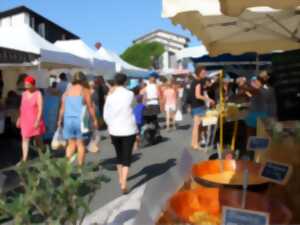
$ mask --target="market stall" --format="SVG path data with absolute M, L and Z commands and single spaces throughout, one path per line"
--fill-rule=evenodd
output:
M 85 59 L 89 60 L 91 64 L 90 65 L 86 70 L 87 73 L 91 73 L 97 75 L 101 75 L 106 79 L 111 79 L 114 75 L 116 71 L 115 64 L 115 63 L 100 57 L 98 53 L 91 48 L 81 40 L 66 40 L 62 41 L 57 41 L 54 45 L 72 54 Z
M 19 74 L 29 72 L 33 72 L 37 77 L 38 85 L 42 88 L 48 87 L 48 82 L 44 81 L 48 79 L 48 70 L 59 68 L 88 68 L 90 64 L 88 60 L 71 54 L 63 50 L 44 39 L 28 26 L 22 25 L 23 26 L 9 27 L 0 27 L 0 47 L 8 48 L 14 50 L 27 52 L 32 54 L 39 55 L 38 60 L 34 60 L 30 62 L 20 64 L 8 63 L 0 64 L 3 75 L 4 81 L 6 84 L 4 88 L 4 96 L 10 90 L 17 90 L 16 84 Z M 21 38 L 13 38 L 11 37 L 23 37 Z
M 133 78 L 143 78 L 147 76 L 148 72 L 146 69 L 140 68 L 132 65 L 124 61 L 120 56 L 113 52 L 103 47 L 102 47 L 97 51 L 97 55 L 101 58 L 108 61 L 113 62 L 115 63 L 116 67 L 116 72 L 122 72 L 128 75 L 128 77 Z
M 171 19 L 174 24 L 179 24 L 188 29 L 201 40 L 208 50 L 210 54 L 214 56 L 227 53 L 235 54 L 239 54 L 247 52 L 265 53 L 269 53 L 275 50 L 290 50 L 299 48 L 299 40 L 297 32 L 291 32 L 298 30 L 299 16 L 296 7 L 288 10 L 275 10 L 271 8 L 252 8 L 244 11 L 236 17 L 222 15 L 220 3 L 216 0 L 204 1 L 191 1 L 187 2 L 182 0 L 173 1 L 169 0 L 163 0 L 163 17 Z M 257 205 L 262 204 L 268 205 L 272 201 L 276 201 L 286 209 L 279 210 L 286 213 L 281 216 L 281 221 L 277 220 L 272 208 L 268 210 L 255 208 L 257 217 L 262 211 L 268 218 L 265 217 L 263 224 L 288 224 L 299 223 L 299 219 L 296 215 L 300 215 L 299 208 L 290 200 L 299 195 L 299 182 L 294 176 L 299 173 L 299 167 L 298 160 L 300 151 L 295 151 L 296 146 L 293 146 L 293 153 L 287 150 L 292 146 L 284 146 L 280 145 L 286 154 L 286 158 L 277 156 L 276 158 L 271 157 L 271 151 L 274 155 L 281 154 L 274 149 L 278 149 L 273 144 L 268 148 L 269 143 L 273 143 L 274 139 L 272 137 L 270 142 L 266 138 L 258 137 L 254 137 L 250 139 L 246 150 L 250 150 L 259 155 L 257 152 L 262 151 L 265 153 L 258 164 L 261 168 L 257 177 L 264 177 L 273 183 L 272 187 L 268 190 L 277 189 L 285 189 L 286 196 L 271 195 L 266 192 L 260 193 L 261 199 L 254 197 L 247 198 L 252 195 L 246 191 L 252 176 L 256 174 L 249 168 L 243 171 L 242 179 L 239 180 L 239 184 L 243 186 L 242 196 L 240 205 L 236 205 L 233 213 L 242 215 L 248 207 L 244 200 L 255 201 Z M 223 135 L 226 131 L 223 126 L 226 116 L 226 105 L 224 105 L 224 99 L 220 88 L 220 105 L 218 110 L 219 116 L 220 135 L 218 151 L 220 158 L 224 157 L 223 152 Z M 202 207 L 200 202 L 200 208 L 196 207 L 197 211 L 201 214 L 196 216 L 200 220 L 195 220 L 191 221 L 192 217 L 180 217 L 186 221 L 194 224 L 201 224 L 208 218 L 207 213 L 209 214 L 210 224 L 219 224 L 220 221 L 212 220 L 212 212 L 210 206 Z M 213 162 L 209 162 L 208 170 L 204 170 L 204 175 L 209 175 L 211 171 L 220 171 L 212 174 L 214 178 L 218 177 L 222 180 L 228 176 L 226 166 L 228 159 L 213 166 Z M 229 218 L 229 211 L 226 207 L 222 207 L 222 201 L 218 201 L 220 207 L 224 216 L 222 219 L 225 224 L 232 224 L 235 218 Z M 182 201 L 177 202 L 176 206 L 182 209 L 187 208 L 185 216 L 192 216 L 194 208 L 190 208 L 181 203 L 186 199 L 182 196 Z M 258 224 L 251 221 L 250 214 L 248 214 L 248 220 L 240 224 Z M 298 100 L 293 96 L 294 102 L 288 105 L 298 105 Z M 221 71 L 220 80 L 220 87 L 222 86 L 222 81 L 223 75 Z M 219 196 L 223 189 L 215 190 Z M 284 91 L 277 92 L 277 96 L 283 95 Z M 228 184 L 235 180 L 230 177 Z M 174 223 L 174 216 L 170 218 Z M 179 211 L 175 216 L 181 215 Z M 190 207 L 195 207 L 194 202 Z M 221 217 L 213 217 L 217 220 Z M 294 118 L 293 124 L 297 123 Z M 238 163 L 235 168 L 239 168 Z M 233 176 L 237 176 L 236 171 Z M 276 206 L 275 202 L 271 205 Z M 269 161 L 275 158 L 275 161 Z M 255 165 L 256 161 L 251 163 Z M 204 163 L 200 162 L 199 166 Z M 233 194 L 231 198 L 235 198 Z M 255 214 L 251 217 L 254 218 Z

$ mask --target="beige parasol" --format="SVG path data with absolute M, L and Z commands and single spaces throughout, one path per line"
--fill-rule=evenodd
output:
M 220 0 L 222 12 L 226 15 L 233 16 L 238 16 L 243 13 L 242 12 L 248 8 L 253 7 L 261 7 L 266 6 L 271 7 L 275 9 L 281 9 L 290 10 L 300 6 L 300 0 Z
M 202 41 L 211 55 L 217 55 L 226 53 L 239 54 L 247 52 L 268 53 L 274 50 L 290 50 L 300 48 L 300 33 L 298 28 L 300 24 L 300 12 L 297 10 L 277 10 L 266 7 L 261 8 L 253 8 L 246 10 L 238 17 L 233 17 L 225 16 L 221 11 L 221 6 L 219 0 L 163 0 L 163 10 L 162 17 L 171 19 L 174 24 L 179 24 L 190 31 Z

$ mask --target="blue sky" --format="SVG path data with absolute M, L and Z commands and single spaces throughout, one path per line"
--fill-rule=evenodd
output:
M 162 0 L 0 0 L 0 11 L 12 8 L 23 4 L 56 23 L 66 28 L 72 32 L 78 35 L 89 45 L 94 46 L 95 41 L 100 41 L 105 47 L 121 54 L 131 44 L 134 39 L 154 30 L 160 28 L 173 32 L 184 35 L 192 39 L 190 46 L 199 45 L 199 41 L 194 37 L 191 36 L 189 31 L 184 31 L 181 27 L 172 25 L 168 19 L 161 18 L 161 10 Z

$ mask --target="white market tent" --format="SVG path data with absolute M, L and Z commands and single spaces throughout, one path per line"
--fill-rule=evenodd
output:
M 0 28 L 0 46 L 3 47 L 23 51 L 32 53 L 40 55 L 39 62 L 43 68 L 54 68 L 77 67 L 82 67 L 84 68 L 89 66 L 89 61 L 66 52 L 44 39 L 27 25 L 21 25 L 19 26 L 9 26 Z
M 0 64 L 3 75 L 4 83 L 5 83 L 3 92 L 4 96 L 11 90 L 16 90 L 17 86 L 16 83 L 20 73 L 26 73 L 31 74 L 35 76 L 37 80 L 37 86 L 40 88 L 46 88 L 49 84 L 49 70 L 58 69 L 62 68 L 66 69 L 75 68 L 85 68 L 89 67 L 90 63 L 88 60 L 79 57 L 66 52 L 43 38 L 27 25 L 20 25 L 18 26 L 6 26 L 0 28 L 0 47 L 20 51 L 31 53 L 39 55 L 38 60 L 34 60 L 33 62 L 17 64 Z
M 87 68 L 91 70 L 91 71 L 104 76 L 105 77 L 112 77 L 115 73 L 116 72 L 115 63 L 111 61 L 101 57 L 97 54 L 97 52 L 92 49 L 85 43 L 81 40 L 65 40 L 63 41 L 59 41 L 55 42 L 55 46 L 56 46 L 72 54 L 85 59 L 89 61 L 91 65 Z
M 122 72 L 126 74 L 130 77 L 141 78 L 147 77 L 149 71 L 146 70 L 132 65 L 126 62 L 122 59 L 115 53 L 106 49 L 103 47 L 102 47 L 98 50 L 97 55 L 103 59 L 113 62 L 116 64 L 116 71 L 118 72 Z

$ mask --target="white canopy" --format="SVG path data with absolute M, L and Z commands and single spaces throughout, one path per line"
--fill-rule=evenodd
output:
M 208 52 L 205 46 L 202 45 L 200 46 L 185 48 L 178 52 L 176 55 L 177 60 L 180 60 L 194 58 L 198 58 L 203 56 L 208 55 Z
M 98 50 L 97 55 L 100 57 L 104 59 L 115 63 L 116 65 L 116 71 L 118 72 L 122 72 L 126 73 L 129 77 L 143 77 L 147 76 L 148 72 L 147 70 L 134 66 L 126 62 L 122 59 L 115 53 L 102 47 Z
M 89 63 L 88 61 L 84 59 L 68 53 L 49 42 L 43 38 L 39 35 L 27 25 L 22 25 L 18 26 L 9 26 L 0 28 L 0 47 L 3 47 L 23 51 L 33 53 L 40 55 L 40 61 L 43 65 L 53 67 L 88 67 Z
M 106 76 L 110 76 L 114 75 L 116 71 L 115 68 L 115 63 L 111 61 L 101 57 L 97 54 L 97 52 L 92 49 L 86 44 L 81 40 L 66 40 L 62 41 L 57 41 L 54 45 L 74 55 L 87 59 L 90 63 L 89 69 L 90 69 L 101 74 L 102 75 Z
M 246 11 L 238 17 L 231 17 L 223 15 L 221 11 L 219 0 L 167 0 L 163 0 L 163 17 L 170 18 L 174 24 L 179 24 L 188 29 L 201 40 L 206 47 L 211 55 L 218 55 L 226 53 L 237 54 L 248 52 L 268 53 L 274 50 L 291 50 L 300 48 L 300 35 L 298 30 L 300 15 L 293 10 L 276 10 L 266 7 L 260 8 L 252 8 Z

